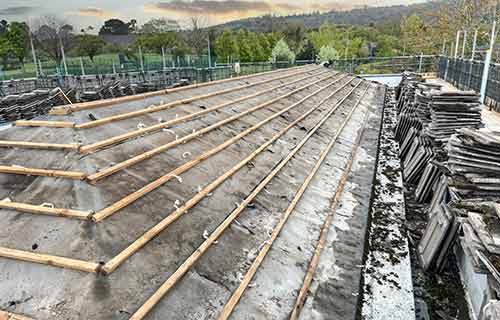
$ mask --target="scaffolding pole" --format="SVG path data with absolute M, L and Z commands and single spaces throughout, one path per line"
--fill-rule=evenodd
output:
M 458 55 L 458 51 L 460 39 L 460 31 L 457 31 L 455 46 L 454 59 L 457 59 Z
M 496 21 L 493 22 L 493 23 L 490 40 L 490 46 L 485 59 L 483 73 L 481 87 L 481 103 L 485 104 L 486 93 L 488 81 L 489 71 L 495 39 L 496 29 Z
M 477 42 L 478 30 L 476 29 L 474 34 L 473 43 L 472 51 L 471 56 L 471 60 L 473 61 L 475 57 L 476 48 Z

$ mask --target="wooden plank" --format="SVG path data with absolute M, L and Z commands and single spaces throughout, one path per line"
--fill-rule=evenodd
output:
M 31 318 L 10 312 L 0 310 L 0 320 L 34 320 Z
M 78 180 L 82 180 L 85 178 L 86 174 L 82 172 L 73 171 L 57 170 L 49 169 L 29 168 L 17 166 L 6 166 L 0 165 L 0 173 L 16 174 L 29 175 L 41 176 L 54 177 L 59 177 Z
M 312 108 L 308 111 L 302 114 L 295 120 L 274 135 L 245 158 L 223 174 L 214 180 L 183 205 L 177 209 L 145 233 L 116 256 L 114 257 L 103 266 L 102 271 L 105 273 L 110 273 L 112 272 L 127 259 L 134 254 L 144 246 L 152 239 L 189 210 L 216 188 L 240 169 L 254 159 L 258 155 L 269 147 L 273 143 L 313 112 L 318 108 L 317 106 Z M 309 99 L 310 95 L 304 98 Z
M 265 119 L 253 126 L 243 131 L 199 156 L 189 161 L 161 177 L 155 180 L 138 190 L 130 194 L 111 205 L 97 212 L 92 218 L 94 221 L 99 222 L 127 206 L 166 183 L 172 179 L 179 176 L 183 173 L 231 145 L 245 136 L 256 130 L 268 122 L 307 100 L 307 99 L 328 88 L 340 80 L 336 80 L 310 94 L 297 102 Z M 323 80 L 319 79 L 308 85 L 301 87 L 303 88 Z M 344 85 L 345 87 L 350 81 Z
M 111 145 L 124 141 L 131 138 L 137 137 L 156 132 L 164 128 L 170 127 L 173 124 L 175 124 L 175 119 L 168 122 L 158 124 L 144 128 L 135 130 L 119 135 L 93 143 L 88 145 L 83 146 L 78 150 L 82 153 L 90 153 L 105 147 Z M 288 93 L 288 95 L 292 94 L 304 88 L 304 86 L 299 89 L 296 89 Z M 322 78 L 326 79 L 327 77 Z M 285 95 L 281 96 L 284 97 Z
M 75 129 L 82 129 L 93 128 L 102 125 L 121 120 L 133 118 L 148 114 L 166 110 L 173 108 L 173 107 L 216 96 L 241 90 L 248 88 L 283 79 L 288 77 L 313 71 L 320 68 L 316 68 L 311 70 L 308 69 L 304 71 L 303 70 L 290 74 L 286 74 L 281 76 L 260 81 L 246 84 L 231 88 L 224 89 L 179 100 L 157 106 L 142 109 L 111 116 L 75 125 Z
M 306 66 L 299 66 L 291 68 L 275 70 L 271 71 L 236 77 L 201 83 L 196 83 L 191 85 L 169 89 L 164 89 L 157 91 L 141 94 L 122 97 L 88 102 L 74 104 L 70 107 L 64 106 L 55 107 L 50 110 L 49 114 L 54 115 L 66 115 L 74 112 L 104 107 L 126 102 L 134 101 L 169 93 L 182 91 L 206 86 L 219 84 L 231 81 L 237 81 L 269 74 L 287 71 L 300 68 L 309 68 L 310 64 Z
M 39 214 L 55 216 L 62 217 L 68 217 L 86 220 L 89 220 L 92 213 L 91 211 L 83 211 L 70 209 L 60 208 L 56 208 L 45 206 L 28 204 L 9 201 L 1 200 L 0 203 L 0 208 L 35 214 Z
M 48 127 L 67 128 L 72 128 L 75 126 L 75 122 L 67 121 L 51 121 L 29 120 L 18 120 L 14 122 L 15 127 L 16 126 L 20 126 L 39 127 Z
M 239 113 L 206 127 L 166 144 L 155 148 L 136 156 L 107 168 L 87 177 L 87 179 L 90 183 L 94 184 L 101 179 L 152 157 L 171 148 L 184 143 L 209 132 L 224 125 L 240 118 L 255 111 L 265 107 L 276 101 L 272 99 Z M 345 75 L 337 80 L 338 81 L 346 77 Z M 277 89 L 274 87 L 269 89 L 272 90 Z M 232 101 L 225 104 L 230 104 L 235 101 Z
M 80 148 L 80 144 L 68 144 L 46 143 L 33 142 L 21 141 L 16 141 L 0 140 L 0 147 L 20 148 L 41 149 L 57 150 L 58 149 L 64 150 L 66 149 L 73 150 L 77 150 Z
M 0 257 L 17 260 L 49 265 L 59 267 L 82 271 L 92 273 L 97 273 L 100 267 L 99 263 L 97 263 L 80 260 L 45 254 L 41 254 L 25 251 L 3 247 L 0 247 Z
M 335 111 L 341 104 L 354 90 L 357 86 L 349 92 L 347 96 L 334 106 L 330 110 L 315 126 L 312 130 L 308 132 L 300 142 L 259 184 L 244 200 L 216 229 L 181 265 L 160 287 L 129 319 L 132 320 L 141 320 L 147 315 L 162 298 L 183 276 L 198 260 L 231 224 L 237 217 L 253 200 L 293 157 L 305 144 L 310 138 L 324 123 Z M 315 110 L 334 95 L 331 94 L 310 110 Z M 361 80 L 358 85 L 362 82 Z
M 335 135 L 324 149 L 312 170 L 309 174 L 292 200 L 290 204 L 271 233 L 271 237 L 264 244 L 237 288 L 223 308 L 221 313 L 217 319 L 224 320 L 228 319 L 246 289 L 257 272 L 264 259 L 283 228 L 301 198 L 323 163 L 325 159 L 336 142 L 349 120 L 368 90 L 368 85 L 365 90 L 348 115 L 341 126 L 337 131 Z M 344 177 L 347 177 L 352 165 L 352 160 L 359 146 L 366 122 L 367 116 L 365 115 L 361 129 L 358 134 L 355 144 L 351 152 L 350 160 L 342 175 L 341 182 Z M 336 197 L 343 192 L 343 184 L 337 188 Z

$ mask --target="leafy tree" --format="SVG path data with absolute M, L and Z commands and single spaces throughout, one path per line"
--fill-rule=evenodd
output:
M 240 61 L 244 62 L 248 62 L 253 60 L 253 53 L 249 43 L 248 44 L 247 37 L 248 33 L 245 29 L 240 29 L 237 33 L 238 53 L 238 57 Z
M 425 43 L 423 42 L 425 41 L 423 36 L 425 31 L 424 24 L 421 18 L 415 14 L 410 16 L 402 19 L 401 23 L 401 27 L 403 44 L 403 54 L 420 54 L 422 51 Z
M 176 32 L 170 31 L 171 32 L 166 32 L 146 34 L 139 37 L 136 41 L 136 45 L 139 45 L 149 51 L 157 53 L 161 53 L 162 47 L 168 52 L 178 55 L 186 53 L 186 46 L 183 41 Z
M 224 30 L 215 40 L 215 52 L 220 61 L 226 61 L 230 57 L 237 57 L 239 49 L 234 35 L 232 31 L 228 30 Z
M 377 43 L 376 52 L 376 56 L 386 57 L 389 56 L 395 56 L 399 54 L 400 48 L 400 41 L 397 37 L 385 34 L 381 34 L 377 36 L 376 45 Z
M 304 44 L 301 51 L 298 54 L 296 58 L 299 60 L 314 60 L 315 56 L 315 51 L 314 47 L 309 39 L 304 40 Z
M 298 23 L 290 23 L 286 25 L 285 24 L 285 28 L 282 32 L 284 36 L 286 41 L 290 46 L 291 50 L 297 54 L 301 51 L 305 41 L 306 37 L 305 27 L 304 24 Z
M 172 31 L 176 31 L 180 30 L 180 27 L 177 21 L 172 19 L 160 18 L 153 18 L 147 22 L 140 28 L 139 32 L 143 34 L 162 33 Z
M 99 36 L 88 34 L 84 34 L 79 37 L 78 45 L 77 50 L 80 55 L 84 55 L 89 57 L 92 62 L 94 58 L 97 54 L 101 53 L 106 43 Z
M 262 49 L 262 53 L 263 57 L 264 57 L 262 61 L 265 61 L 271 56 L 272 48 L 271 42 L 266 34 L 260 33 L 258 35 L 257 33 L 258 39 L 258 41 Z
M 7 65 L 8 57 L 10 53 L 11 50 L 10 45 L 7 39 L 8 38 L 3 35 L 0 35 L 0 59 L 1 63 L 5 68 Z
M 8 26 L 8 30 L 5 35 L 6 37 L 12 53 L 19 61 L 24 69 L 24 60 L 28 53 L 29 49 L 29 29 L 27 24 L 23 22 L 13 22 Z
M 270 61 L 274 63 L 279 61 L 283 61 L 294 62 L 295 60 L 295 55 L 292 50 L 291 51 L 284 39 L 280 39 L 276 44 L 272 51 Z
M 317 58 L 320 62 L 327 62 L 333 60 L 335 60 L 339 58 L 339 55 L 337 51 L 334 47 L 330 46 L 324 46 L 322 47 L 321 47 L 319 52 Z
M 282 34 L 279 32 L 271 32 L 266 34 L 267 39 L 269 43 L 269 47 L 273 49 L 277 42 L 283 38 L 283 34 Z
M 103 26 L 100 28 L 99 35 L 107 34 L 116 35 L 125 35 L 129 34 L 135 30 L 136 24 L 136 20 L 134 19 L 127 23 L 119 19 L 114 18 L 105 21 Z
M 320 26 L 319 30 L 309 33 L 308 37 L 315 49 L 318 51 L 325 46 L 332 46 L 333 44 L 339 37 L 338 33 L 333 25 L 328 23 L 324 23 L 324 24 Z

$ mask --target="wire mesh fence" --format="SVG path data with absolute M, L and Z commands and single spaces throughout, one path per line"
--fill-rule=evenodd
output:
M 457 59 L 441 56 L 439 62 L 438 76 L 443 79 L 452 84 L 460 90 L 472 90 L 476 92 L 481 92 L 481 87 L 484 70 L 484 62 L 475 60 Z M 485 96 L 485 104 L 489 106 L 496 111 L 500 111 L 500 64 L 492 63 L 489 68 Z

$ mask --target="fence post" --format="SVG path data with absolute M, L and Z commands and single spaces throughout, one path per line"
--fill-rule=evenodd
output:
M 32 52 L 32 55 L 33 61 L 35 65 L 36 77 L 38 78 L 40 74 L 39 73 L 39 69 L 38 67 L 36 54 L 33 41 L 31 30 L 29 32 L 30 43 Z
M 143 61 L 142 50 L 141 46 L 138 47 L 139 51 L 139 55 L 140 63 L 141 71 L 144 72 L 144 66 Z
M 68 71 L 66 61 L 64 49 L 62 42 L 62 41 L 60 38 L 61 53 L 63 65 L 65 73 L 65 75 L 68 75 Z
M 419 64 L 418 73 L 421 73 L 422 69 L 423 57 L 423 53 L 420 54 Z
M 161 48 L 162 55 L 162 59 L 163 69 L 165 72 L 166 68 L 165 52 L 163 45 Z
M 85 76 L 85 71 L 82 57 L 80 57 L 79 60 L 80 60 L 81 72 L 82 76 Z
M 44 74 L 42 66 L 40 59 L 38 59 L 39 71 L 41 76 L 45 75 Z
M 481 103 L 483 103 L 484 104 L 486 96 L 487 83 L 488 83 L 489 70 L 491 62 L 492 53 L 494 45 L 495 39 L 496 20 L 493 23 L 490 41 L 490 46 L 485 59 L 484 66 L 483 74 L 481 86 Z

